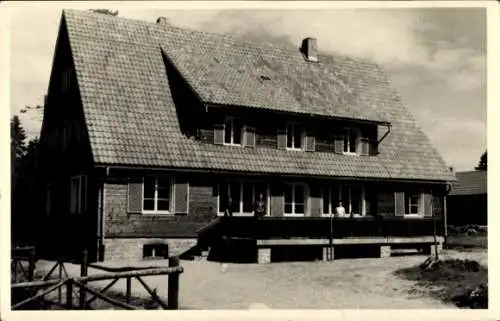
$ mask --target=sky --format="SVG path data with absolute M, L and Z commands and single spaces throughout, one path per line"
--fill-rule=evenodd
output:
M 122 6 L 117 1 L 101 5 L 93 3 L 92 8 L 105 8 L 119 11 L 119 16 L 154 22 L 160 15 L 168 18 L 173 25 L 211 32 L 232 34 L 250 39 L 292 43 L 298 46 L 303 38 L 310 36 L 317 38 L 319 50 L 373 59 L 385 69 L 405 104 L 448 165 L 459 171 L 473 170 L 486 148 L 486 45 L 487 36 L 486 10 L 482 8 L 438 8 L 302 9 L 253 9 L 237 10 L 218 7 L 205 10 L 186 9 L 180 10 Z M 42 116 L 33 111 L 21 112 L 26 106 L 40 105 L 47 90 L 54 50 L 63 2 L 56 6 L 12 9 L 10 16 L 10 31 L 11 115 L 18 115 L 31 137 L 38 135 L 41 126 Z

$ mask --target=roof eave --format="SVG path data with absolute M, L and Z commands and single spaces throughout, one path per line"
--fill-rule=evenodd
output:
M 356 118 L 352 117 L 332 116 L 325 115 L 306 112 L 291 111 L 275 109 L 263 107 L 259 107 L 244 105 L 225 104 L 219 103 L 214 102 L 204 101 L 205 106 L 209 107 L 218 108 L 223 108 L 232 107 L 248 109 L 258 109 L 271 111 L 276 113 L 294 115 L 314 117 L 317 118 L 332 119 L 348 121 L 352 121 L 360 123 L 381 125 L 386 126 L 391 126 L 391 122 L 385 120 L 365 119 Z

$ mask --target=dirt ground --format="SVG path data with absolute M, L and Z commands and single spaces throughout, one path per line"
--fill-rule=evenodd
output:
M 226 264 L 204 261 L 181 261 L 184 271 L 180 279 L 180 303 L 182 309 L 311 309 L 345 309 L 368 308 L 372 309 L 425 308 L 456 308 L 437 299 L 412 291 L 416 281 L 406 280 L 393 274 L 398 270 L 411 267 L 423 262 L 426 257 L 421 255 L 368 259 L 347 259 L 330 262 L 300 262 L 261 264 Z M 466 258 L 476 260 L 487 267 L 487 255 L 485 250 L 462 252 L 446 250 L 441 258 Z M 150 287 L 157 288 L 159 296 L 166 297 L 167 289 L 167 276 L 154 276 L 145 278 Z M 116 262 L 112 265 L 121 266 L 126 264 L 141 265 L 167 265 L 166 261 L 144 261 L 140 262 Z M 132 295 L 140 297 L 148 297 L 147 293 L 135 279 L 132 283 Z M 70 275 L 77 276 L 79 272 L 79 265 L 65 264 Z M 49 270 L 52 262 L 42 261 L 38 263 L 37 270 Z M 112 289 L 125 292 L 125 281 L 121 279 Z M 99 270 L 89 269 L 89 274 L 107 273 Z M 104 287 L 110 281 L 104 281 L 99 284 L 93 283 L 97 287 Z

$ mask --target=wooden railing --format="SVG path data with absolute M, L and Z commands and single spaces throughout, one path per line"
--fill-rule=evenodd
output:
M 30 246 L 28 247 L 16 247 L 11 249 L 11 277 L 12 283 L 17 283 L 23 278 L 27 281 L 33 281 L 36 261 L 37 260 L 36 256 L 35 247 Z M 27 261 L 27 266 L 23 263 Z
M 419 218 L 412 219 L 395 217 L 377 218 L 373 217 L 353 218 L 304 217 L 264 217 L 259 219 L 251 217 L 233 217 L 229 218 L 221 218 L 220 223 L 202 231 L 199 238 L 209 238 L 221 235 L 232 237 L 263 239 L 278 238 L 292 238 L 296 237 L 307 238 L 318 238 L 373 237 L 408 237 L 433 235 L 435 229 L 437 235 L 442 235 L 443 229 L 442 221 L 431 218 Z
M 80 263 L 80 277 L 70 277 L 64 265 L 64 260 L 58 260 L 50 270 L 41 280 L 16 283 L 11 283 L 11 290 L 13 294 L 21 294 L 21 299 L 12 301 L 12 310 L 22 309 L 40 301 L 66 309 L 93 309 L 91 305 L 95 300 L 99 299 L 115 307 L 130 310 L 136 310 L 140 308 L 130 304 L 131 294 L 131 280 L 136 279 L 151 297 L 158 306 L 164 309 L 179 309 L 179 277 L 183 270 L 177 257 L 169 258 L 169 267 L 127 267 L 115 269 L 99 268 L 110 273 L 88 275 L 88 267 L 98 268 L 88 263 L 88 257 L 85 250 Z M 144 276 L 168 275 L 167 294 L 167 302 L 163 301 L 157 293 L 144 281 Z M 125 303 L 105 293 L 121 279 L 126 279 Z M 90 287 L 89 283 L 97 281 L 104 281 L 111 280 L 109 284 L 100 289 Z M 56 301 L 48 300 L 44 297 L 58 290 Z M 59 268 L 59 277 L 51 278 L 52 274 Z

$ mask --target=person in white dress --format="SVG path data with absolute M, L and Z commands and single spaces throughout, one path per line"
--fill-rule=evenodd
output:
M 336 208 L 336 212 L 337 216 L 341 216 L 339 217 L 345 216 L 345 208 L 343 206 L 341 201 L 340 201 L 338 206 Z

